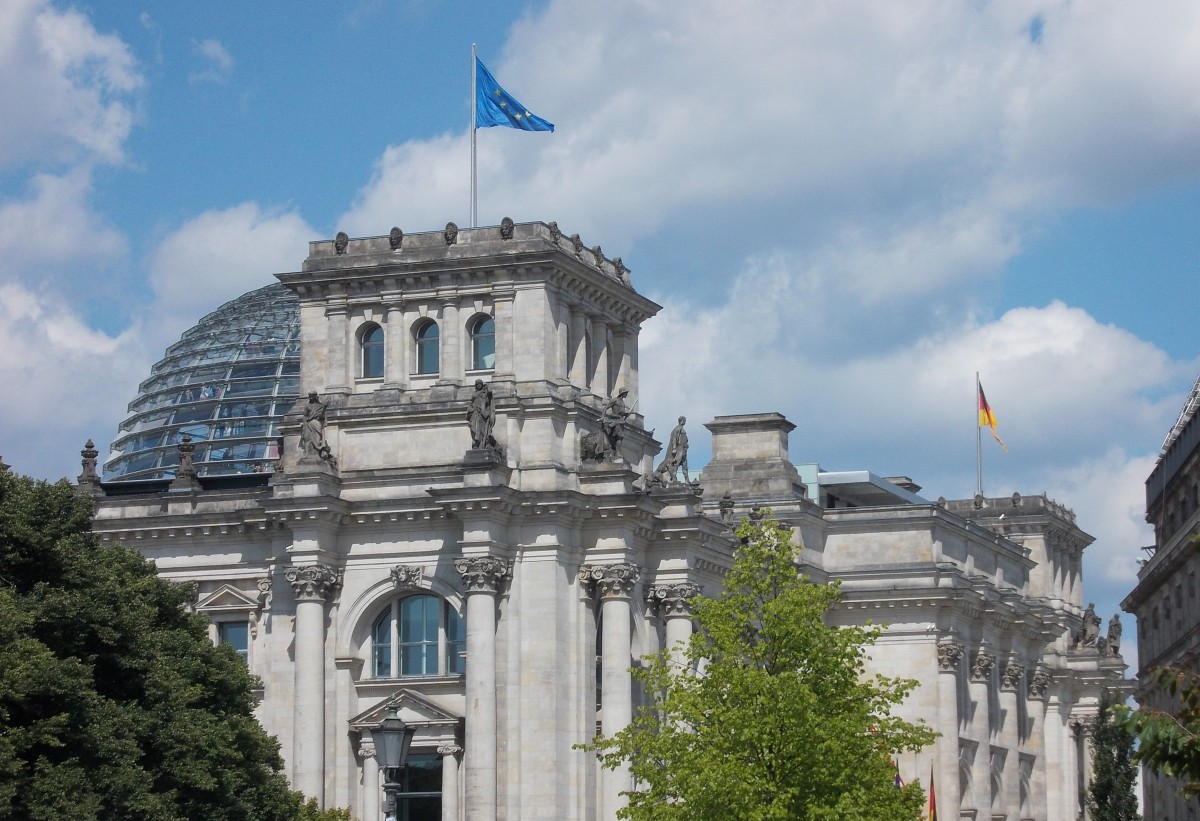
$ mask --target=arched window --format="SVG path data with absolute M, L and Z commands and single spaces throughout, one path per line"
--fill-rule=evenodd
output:
M 471 367 L 476 370 L 495 369 L 495 324 L 493 318 L 484 314 L 474 319 L 469 326 L 469 334 L 471 342 Z
M 374 677 L 387 678 L 417 676 L 438 676 L 461 675 L 465 670 L 463 654 L 465 647 L 465 634 L 462 621 L 456 610 L 447 601 L 432 595 L 415 595 L 396 600 L 377 618 L 372 627 L 372 669 Z
M 416 374 L 435 374 L 439 372 L 439 330 L 436 322 L 426 319 L 415 328 L 416 351 Z
M 382 327 L 371 322 L 362 331 L 360 337 L 361 361 L 361 377 L 366 378 L 379 378 L 384 376 L 384 331 Z

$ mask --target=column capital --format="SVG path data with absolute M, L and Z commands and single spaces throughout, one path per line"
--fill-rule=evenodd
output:
M 620 599 L 627 600 L 631 597 L 634 585 L 640 580 L 641 571 L 637 566 L 630 563 L 618 563 L 607 565 L 582 565 L 578 577 L 580 582 L 591 592 L 598 592 L 602 599 Z
M 376 752 L 373 740 L 368 737 L 360 740 L 359 746 L 356 755 L 365 761 L 374 758 Z M 363 735 L 369 735 L 365 733 Z
M 963 656 L 965 651 L 961 642 L 951 640 L 939 642 L 937 645 L 938 667 L 940 672 L 952 672 L 956 671 Z
M 436 753 L 441 756 L 452 756 L 456 758 L 461 757 L 464 748 L 456 744 L 442 744 L 436 748 Z
M 512 569 L 511 563 L 492 556 L 479 556 L 459 559 L 454 562 L 455 569 L 461 575 L 467 593 L 483 593 L 494 594 L 498 592 L 501 582 L 505 579 L 511 577 Z
M 1046 700 L 1048 686 L 1051 681 L 1051 677 L 1047 669 L 1039 664 L 1035 669 L 1030 678 L 1028 689 L 1028 695 L 1030 699 L 1039 700 Z
M 701 588 L 698 584 L 684 582 L 664 585 L 656 585 L 650 588 L 647 593 L 648 600 L 656 606 L 661 617 L 665 619 L 676 618 L 690 618 L 692 614 L 690 599 L 700 594 Z
M 1015 691 L 1019 686 L 1021 680 L 1025 674 L 1025 666 L 1015 662 L 1010 662 L 1005 665 L 1001 674 L 1001 690 Z
M 1076 738 L 1090 738 L 1094 727 L 1094 719 L 1090 717 L 1078 716 L 1070 718 L 1069 724 Z
M 976 682 L 984 682 L 988 681 L 996 660 L 994 654 L 989 652 L 985 649 L 981 649 L 976 652 L 971 669 L 971 681 Z
M 288 567 L 284 572 L 285 579 L 291 584 L 295 598 L 299 601 L 325 601 L 331 593 L 341 587 L 342 579 L 340 573 L 330 566 L 321 564 Z

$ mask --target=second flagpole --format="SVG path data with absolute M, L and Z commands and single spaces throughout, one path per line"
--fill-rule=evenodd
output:
M 477 92 L 476 88 L 477 78 L 476 68 L 477 64 L 476 44 L 472 42 L 471 51 L 471 89 L 470 112 L 470 224 L 472 228 L 477 227 L 477 179 L 476 146 Z

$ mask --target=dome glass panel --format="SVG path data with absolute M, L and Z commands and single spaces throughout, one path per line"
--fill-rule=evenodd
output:
M 105 481 L 172 478 L 179 460 L 177 446 L 186 432 L 197 445 L 192 461 L 200 476 L 271 471 L 278 454 L 279 422 L 299 396 L 299 298 L 280 283 L 248 293 L 221 306 L 184 334 L 153 367 L 149 378 L 142 382 L 104 465 Z

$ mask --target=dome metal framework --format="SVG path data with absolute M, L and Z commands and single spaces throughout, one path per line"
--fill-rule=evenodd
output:
M 271 471 L 278 454 L 279 422 L 299 396 L 300 341 L 298 297 L 278 282 L 236 298 L 207 315 L 166 350 L 165 357 L 153 366 L 151 376 L 140 384 L 137 398 L 130 404 L 104 468 L 106 481 L 173 478 L 179 458 L 177 445 L 186 433 L 197 446 L 192 459 L 199 476 L 208 476 Z

